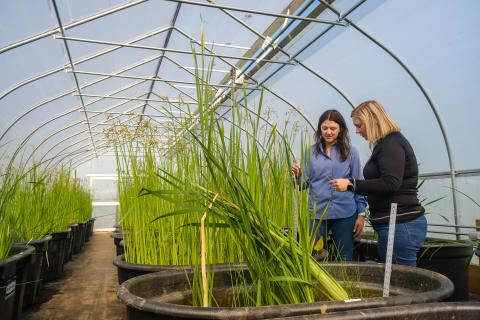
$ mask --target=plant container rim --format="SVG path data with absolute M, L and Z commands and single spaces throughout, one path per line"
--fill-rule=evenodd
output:
M 130 263 L 125 261 L 124 254 L 122 254 L 115 257 L 113 261 L 113 265 L 121 268 L 142 271 L 147 271 L 158 272 L 159 267 L 166 270 L 170 270 L 178 272 L 178 269 L 184 269 L 186 270 L 191 269 L 195 266 L 191 265 L 171 265 L 149 264 L 140 264 Z M 224 265 L 233 268 L 231 269 L 243 268 L 247 267 L 245 263 L 217 263 L 213 264 L 207 264 L 210 266 L 220 265 Z M 183 270 L 181 273 L 183 274 Z
M 26 249 L 24 250 L 12 255 L 9 255 L 7 258 L 0 260 L 0 266 L 11 262 L 12 261 L 17 260 L 23 256 L 27 256 L 34 253 L 36 248 L 30 245 L 26 244 L 15 243 L 10 250 L 14 248 L 24 247 Z
M 398 271 L 437 279 L 440 284 L 439 288 L 425 292 L 414 293 L 410 295 L 398 296 L 350 299 L 351 300 L 321 301 L 316 302 L 254 307 L 203 307 L 159 302 L 149 298 L 143 298 L 130 292 L 129 287 L 139 281 L 150 281 L 157 277 L 173 277 L 186 274 L 183 272 L 162 271 L 138 276 L 125 281 L 117 288 L 117 296 L 121 302 L 130 307 L 145 312 L 149 312 L 171 317 L 207 319 L 223 319 L 229 316 L 238 319 L 250 318 L 261 319 L 272 317 L 277 317 L 287 314 L 291 316 L 306 314 L 332 312 L 354 309 L 362 309 L 387 306 L 415 304 L 441 300 L 451 295 L 454 290 L 453 284 L 450 279 L 440 274 L 428 270 L 399 265 L 392 265 L 392 272 Z M 321 266 L 342 266 L 384 268 L 384 264 L 378 263 L 322 263 Z

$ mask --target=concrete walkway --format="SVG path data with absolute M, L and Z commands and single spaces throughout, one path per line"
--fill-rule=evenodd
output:
M 126 320 L 126 307 L 118 301 L 116 296 L 117 280 L 117 272 L 112 263 L 115 253 L 114 241 L 110 236 L 111 232 L 103 232 L 95 231 L 79 254 L 73 256 L 73 260 L 66 264 L 64 276 L 55 281 L 44 284 L 40 295 L 39 304 L 30 309 L 24 310 L 22 318 L 28 320 L 72 319 L 87 320 L 98 320 L 102 319 L 115 320 Z

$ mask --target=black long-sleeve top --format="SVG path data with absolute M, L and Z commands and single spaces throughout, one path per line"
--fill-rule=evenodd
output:
M 390 214 L 391 202 L 397 203 L 397 222 L 404 222 L 415 218 L 423 214 L 425 210 L 421 205 L 417 197 L 418 167 L 417 161 L 413 150 L 410 144 L 404 136 L 399 132 L 395 132 L 386 136 L 375 145 L 370 158 L 366 164 L 363 171 L 365 180 L 360 180 L 356 181 L 355 192 L 363 195 L 367 195 L 372 224 L 388 223 Z

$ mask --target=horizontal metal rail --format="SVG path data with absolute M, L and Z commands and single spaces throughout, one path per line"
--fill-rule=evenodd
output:
M 156 102 L 163 103 L 184 104 L 197 104 L 197 102 L 195 101 L 172 100 L 170 100 L 167 98 L 163 100 L 146 99 L 131 97 L 122 97 L 105 95 L 87 94 L 79 94 L 77 93 L 73 95 L 75 96 L 92 97 L 98 98 L 113 99 L 125 100 L 138 101 Z
M 55 36 L 55 39 L 59 39 L 71 41 L 90 43 L 107 45 L 124 47 L 140 49 L 169 52 L 192 55 L 192 51 L 175 49 L 142 45 L 138 45 L 107 41 L 88 39 L 75 37 L 61 36 Z M 231 59 L 251 61 L 255 61 L 258 59 L 254 58 L 241 56 L 237 56 L 218 54 L 204 52 L 202 55 L 209 57 L 215 57 L 227 59 Z M 274 64 L 283 64 L 294 65 L 296 64 L 288 61 L 262 60 L 262 61 Z
M 419 174 L 419 177 L 424 178 L 450 178 L 451 176 L 451 172 L 449 171 L 445 171 L 441 172 L 437 172 L 425 173 Z M 465 170 L 455 170 L 454 173 L 455 176 L 475 176 L 480 175 L 480 169 L 467 169 Z
M 228 10 L 240 12 L 257 14 L 267 16 L 296 20 L 300 20 L 319 23 L 332 25 L 343 26 L 348 25 L 344 22 L 334 21 L 300 16 L 284 14 L 279 14 L 270 12 L 236 7 L 221 5 L 210 3 L 200 2 L 185 0 L 164 0 L 168 1 L 188 4 L 190 5 L 194 5 Z
M 76 71 L 68 70 L 67 69 L 67 73 L 71 73 L 80 74 L 90 75 L 107 76 L 113 78 L 118 78 L 133 79 L 153 81 L 166 82 L 177 84 L 181 84 L 196 85 L 195 81 L 185 81 L 168 79 L 164 79 L 160 77 L 144 77 L 124 75 L 96 72 L 84 71 L 74 70 Z M 209 84 L 210 87 L 231 88 L 231 85 L 221 85 Z M 257 87 L 245 87 L 246 90 L 261 90 L 261 88 Z
M 469 236 L 469 234 L 468 233 L 454 232 L 435 231 L 427 231 L 427 233 L 445 234 L 454 235 L 458 235 Z
M 446 227 L 463 228 L 467 228 L 476 229 L 476 227 L 474 226 L 457 225 L 451 224 L 432 224 L 428 223 L 427 225 L 429 226 Z

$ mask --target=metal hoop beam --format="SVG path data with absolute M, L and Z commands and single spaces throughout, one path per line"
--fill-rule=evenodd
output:
M 8 90 L 0 95 L 0 101 L 11 93 L 24 86 L 28 84 L 59 72 L 64 70 L 68 68 L 68 64 L 61 67 L 50 70 L 40 75 L 33 77 L 22 82 L 18 83 Z M 74 62 L 74 66 L 88 61 L 109 53 L 117 50 L 123 47 L 118 46 L 103 50 L 92 55 Z M 156 35 L 171 29 L 171 27 L 164 28 L 149 33 L 134 39 L 126 43 L 132 44 L 145 39 Z M 154 59 L 158 59 L 159 56 L 155 56 Z
M 147 1 L 148 0 L 139 0 L 141 1 L 136 1 L 123 5 L 117 7 L 86 18 L 80 20 L 64 26 L 64 30 L 67 30 L 76 27 L 103 17 L 111 14 L 137 5 Z M 10 50 L 30 43 L 53 35 L 58 32 L 58 27 L 32 37 L 13 43 L 4 47 L 0 49 L 0 54 Z
M 156 78 L 159 76 L 159 72 L 162 64 L 164 55 L 165 55 L 165 51 L 162 51 L 162 53 L 160 57 L 156 66 L 154 74 L 154 78 Z M 181 6 L 181 3 L 178 3 L 175 10 L 172 20 L 171 25 L 172 28 L 175 26 L 177 18 L 179 14 Z M 168 46 L 172 32 L 172 30 L 174 29 L 170 29 L 167 34 L 163 47 L 168 47 Z M 151 81 L 150 87 L 146 98 L 149 99 L 153 90 L 155 83 L 155 81 Z M 141 112 L 144 113 L 147 105 L 146 101 Z M 138 120 L 140 121 L 143 119 L 141 118 Z
M 12 164 L 17 154 L 23 146 L 31 137 L 37 131 L 44 126 L 59 118 L 56 116 L 49 119 L 43 124 L 38 127 L 31 132 L 29 134 L 25 140 L 18 146 L 11 160 Z M 51 134 L 38 145 L 33 151 L 28 158 L 28 161 L 32 157 L 35 151 L 42 145 L 52 137 L 58 133 L 63 131 L 66 128 L 63 128 L 53 134 Z M 117 93 L 128 89 L 143 82 L 138 82 L 131 85 L 127 85 L 127 86 L 114 91 L 112 93 Z M 128 102 L 123 102 L 112 107 L 106 110 L 111 110 L 121 106 L 122 105 Z M 81 106 L 78 106 L 70 111 L 73 112 L 81 108 Z M 100 101 L 101 99 L 96 100 L 87 104 L 87 106 L 96 102 Z M 79 124 L 83 122 L 79 120 L 79 122 L 74 124 Z M 95 115 L 91 117 L 94 118 L 99 115 Z M 93 129 L 96 126 L 92 126 Z
M 59 11 L 56 2 L 56 0 L 52 0 L 52 2 L 59 27 L 61 33 L 64 37 L 65 34 Z M 73 60 L 70 51 L 67 41 L 64 40 L 63 43 L 67 54 L 71 69 L 74 70 Z M 92 136 L 91 131 L 90 125 L 87 113 L 85 112 L 84 115 L 86 119 L 87 123 L 87 125 L 90 135 L 93 148 L 96 153 L 96 147 Z M 79 82 L 77 77 L 74 73 L 74 79 L 78 93 L 81 94 L 81 91 Z M 83 110 L 84 111 L 86 111 L 85 103 L 84 102 L 83 97 L 80 96 L 80 98 Z

